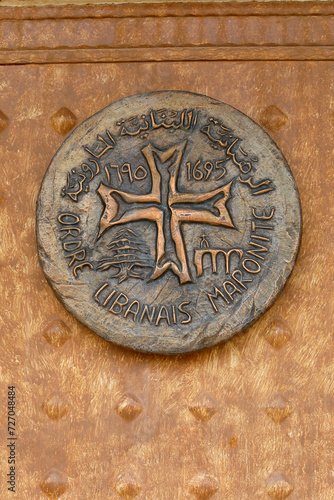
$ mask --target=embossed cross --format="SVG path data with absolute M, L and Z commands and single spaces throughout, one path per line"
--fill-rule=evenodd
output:
M 181 284 L 192 281 L 189 270 L 185 245 L 181 229 L 182 223 L 203 223 L 234 228 L 231 218 L 226 207 L 226 203 L 229 198 L 232 181 L 226 185 L 205 193 L 195 193 L 179 192 L 177 188 L 178 175 L 183 155 L 186 147 L 187 141 L 164 150 L 160 150 L 149 144 L 141 150 L 150 168 L 152 180 L 151 193 L 137 195 L 112 188 L 101 183 L 97 191 L 105 204 L 105 208 L 100 220 L 98 239 L 109 227 L 134 221 L 146 220 L 155 222 L 157 229 L 156 252 L 156 266 L 148 281 L 157 279 L 169 269 L 177 275 Z M 162 185 L 161 178 L 154 154 L 158 157 L 162 165 L 170 160 L 168 184 Z M 171 259 L 166 253 L 166 238 L 170 238 L 174 244 L 178 263 Z M 212 211 L 205 208 L 193 207 L 198 204 L 217 197 Z M 131 206 L 127 207 L 122 207 L 122 201 Z M 141 204 L 140 209 L 137 204 Z

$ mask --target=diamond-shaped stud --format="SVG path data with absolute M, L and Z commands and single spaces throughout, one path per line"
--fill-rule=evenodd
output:
M 267 107 L 260 115 L 259 118 L 260 124 L 273 132 L 277 132 L 279 130 L 287 123 L 288 119 L 284 112 L 274 105 Z
M 69 340 L 71 336 L 71 332 L 67 326 L 62 320 L 56 320 L 49 324 L 43 333 L 44 338 L 53 346 L 59 348 Z
M 60 134 L 63 135 L 67 134 L 77 123 L 77 119 L 75 115 L 67 108 L 63 107 L 56 112 L 50 119 L 52 127 Z
M 0 132 L 2 132 L 9 124 L 9 120 L 7 116 L 1 111 L 0 112 Z
M 292 336 L 292 332 L 288 326 L 284 322 L 280 320 L 276 320 L 271 324 L 267 330 L 263 332 L 263 337 L 267 340 L 269 344 L 276 348 L 281 348 L 290 340 Z
M 294 489 L 294 485 L 292 484 L 291 480 L 280 471 L 276 471 L 267 479 L 266 484 L 266 490 L 269 496 L 274 500 L 284 500 L 292 493 Z
M 266 413 L 274 422 L 279 423 L 283 422 L 293 411 L 293 409 L 288 400 L 285 396 L 277 392 L 268 402 L 266 408 Z
M 127 421 L 132 421 L 136 419 L 142 412 L 144 408 L 137 397 L 130 393 L 126 393 L 119 399 L 116 405 L 116 411 L 120 417 Z
M 115 483 L 115 488 L 116 492 L 120 495 L 120 497 L 126 500 L 130 500 L 134 498 L 139 494 L 142 489 L 142 486 L 132 474 L 128 470 L 119 476 L 118 477 Z
M 192 478 L 189 484 L 189 492 L 198 500 L 209 500 L 218 490 L 219 486 L 215 478 L 207 472 L 203 471 Z
M 203 422 L 207 422 L 209 420 L 218 412 L 219 408 L 218 402 L 211 396 L 209 394 L 202 392 L 195 398 L 189 407 L 189 410 L 196 419 Z
M 230 440 L 230 446 L 231 448 L 235 448 L 237 444 L 238 440 L 239 439 L 235 436 L 232 436 Z
M 42 404 L 42 408 L 45 413 L 50 419 L 58 421 L 67 414 L 69 410 L 69 406 L 66 400 L 59 395 L 55 394 L 47 398 Z
M 44 476 L 40 484 L 40 487 L 47 496 L 52 499 L 57 499 L 61 497 L 65 492 L 68 488 L 67 481 L 63 479 L 62 475 L 57 469 L 53 468 Z

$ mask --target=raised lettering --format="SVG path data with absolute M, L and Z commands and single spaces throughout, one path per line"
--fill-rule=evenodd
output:
M 247 289 L 247 287 L 243 284 L 245 283 L 249 283 L 253 281 L 254 280 L 244 279 L 243 278 L 242 273 L 240 270 L 236 270 L 232 273 L 232 277 L 242 288 Z M 239 278 L 236 277 L 239 276 Z
M 65 232 L 60 238 L 60 240 L 62 240 L 66 238 L 67 236 L 71 236 L 75 237 L 80 234 L 81 234 L 82 230 L 78 227 L 67 227 L 63 228 L 60 228 L 59 231 L 64 232 Z M 74 235 L 72 231 L 76 231 L 76 235 L 75 233 Z
M 138 300 L 134 300 L 128 307 L 124 315 L 124 319 L 125 318 L 130 314 L 134 315 L 133 316 L 133 320 L 135 323 L 138 313 L 139 313 L 140 305 Z M 133 311 L 133 306 L 137 306 L 136 307 Z
M 85 249 L 83 249 L 76 252 L 75 252 L 65 256 L 68 257 L 72 257 L 72 258 L 68 265 L 69 265 L 70 268 L 74 263 L 76 261 L 83 261 L 86 257 L 86 253 Z M 80 255 L 81 257 L 78 256 Z
M 80 248 L 82 244 L 82 241 L 80 240 L 76 240 L 74 241 L 64 242 L 63 245 L 64 250 L 67 251 L 71 251 L 76 250 Z
M 214 290 L 214 294 L 207 292 L 207 295 L 213 308 L 217 313 L 218 311 L 218 309 L 213 301 L 214 300 L 218 300 L 219 296 L 228 304 L 230 304 L 229 300 L 225 297 L 224 293 L 217 287 L 215 285 Z
M 160 321 L 164 319 L 167 321 L 168 325 L 170 325 L 170 323 L 169 314 L 167 309 L 165 306 L 161 306 L 159 310 L 158 315 L 156 320 L 155 325 L 158 326 Z M 164 316 L 163 314 L 164 311 Z
M 262 255 L 258 255 L 258 253 L 267 253 L 269 249 L 259 244 L 255 243 L 251 241 L 249 244 L 250 245 L 256 248 L 253 250 L 248 250 L 246 253 L 251 255 L 262 260 L 264 260 L 264 258 Z
M 230 281 L 226 281 L 223 283 L 223 287 L 225 291 L 229 298 L 233 301 L 233 294 L 236 293 L 242 294 L 242 291 L 238 289 L 236 285 L 232 282 Z M 232 287 L 232 288 L 229 293 L 227 286 L 228 285 Z
M 265 210 L 263 210 L 262 214 L 258 215 L 257 213 L 256 215 L 256 208 L 252 208 L 252 213 L 255 218 L 258 219 L 268 220 L 272 218 L 275 212 L 275 208 L 271 208 L 271 211 L 269 215 L 267 215 Z
M 150 313 L 148 305 L 145 305 L 139 321 L 142 323 L 145 316 L 147 316 L 147 318 L 150 324 L 152 325 L 155 312 L 156 306 L 152 307 L 152 311 Z
M 94 269 L 92 264 L 88 262 L 85 262 L 75 266 L 73 269 L 73 273 L 76 278 L 79 275 L 77 274 L 79 269 L 82 271 L 84 267 L 88 267 L 93 270 Z
M 97 291 L 94 295 L 94 300 L 99 303 L 100 303 L 100 302 L 98 298 L 99 294 L 107 287 L 108 287 L 108 283 L 104 283 Z
M 109 309 L 109 311 L 116 315 L 120 314 L 121 313 L 123 308 L 129 301 L 128 297 L 123 293 L 121 292 L 115 300 L 112 305 Z M 116 308 L 118 305 L 118 310 L 115 310 L 115 306 Z M 124 299 L 124 302 L 121 301 L 121 299 Z
M 253 220 L 251 223 L 251 230 L 254 231 L 259 230 L 257 229 L 268 230 L 273 230 L 273 227 L 269 226 L 257 226 Z
M 187 316 L 187 319 L 182 320 L 181 323 L 182 324 L 187 324 L 191 322 L 192 318 L 188 311 L 187 311 L 182 307 L 190 304 L 190 301 L 185 301 L 178 305 L 178 309 L 179 311 Z
M 261 271 L 261 267 L 260 264 L 256 261 L 252 259 L 246 259 L 242 261 L 242 266 L 248 273 L 255 274 L 259 273 Z M 254 264 L 256 269 L 250 269 L 248 263 L 246 267 L 246 261 L 247 263 L 249 262 L 253 264 Z
M 58 220 L 61 224 L 66 225 L 71 225 L 76 224 L 80 222 L 80 218 L 77 215 L 69 213 L 63 213 L 58 216 Z M 73 220 L 69 221 L 64 220 L 64 217 L 70 217 L 74 218 L 74 222 Z
M 104 306 L 102 307 L 106 307 L 106 306 L 111 299 L 113 297 L 116 292 L 116 290 L 112 290 L 112 292 L 107 296 L 102 305 Z

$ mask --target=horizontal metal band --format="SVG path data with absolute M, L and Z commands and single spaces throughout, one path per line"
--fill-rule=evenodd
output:
M 334 60 L 334 47 L 242 47 L 236 47 L 194 48 L 185 47 L 181 48 L 158 48 L 148 50 L 144 48 L 100 49 L 71 49 L 0 51 L 0 65 L 28 64 L 95 63 L 135 62 L 210 61 L 330 61 Z
M 33 7 L 20 9 L 10 8 L 0 8 L 0 64 L 111 62 L 148 61 L 222 60 L 332 60 L 334 43 L 334 12 L 334 4 L 294 2 L 290 4 L 273 2 L 266 4 L 187 4 L 131 4 L 100 6 Z M 5 19 L 10 13 L 19 17 Z M 237 7 L 238 15 L 232 14 Z M 23 18 L 24 13 L 31 18 Z
M 0 20 L 9 19 L 46 19 L 113 18 L 135 17 L 194 16 L 198 17 L 207 16 L 266 16 L 270 15 L 281 16 L 326 16 L 334 14 L 334 2 L 290 1 L 256 2 L 250 1 L 248 2 L 213 2 L 141 3 L 116 3 L 105 5 L 66 5 L 54 6 L 50 5 L 17 7 L 4 6 L 0 7 Z

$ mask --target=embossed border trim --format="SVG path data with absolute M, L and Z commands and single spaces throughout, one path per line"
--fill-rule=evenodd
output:
M 270 3 L 222 4 L 130 4 L 96 6 L 92 5 L 80 6 L 52 7 L 0 8 L 0 65 L 27 64 L 91 63 L 114 62 L 175 61 L 235 61 L 286 60 L 305 61 L 334 60 L 334 3 L 295 2 L 291 3 L 274 2 Z
M 178 2 L 165 4 L 161 3 L 117 3 L 105 5 L 69 5 L 53 6 L 49 5 L 39 6 L 15 7 L 4 6 L 0 8 L 0 20 L 9 19 L 53 19 L 88 18 L 111 18 L 134 17 L 193 16 L 199 17 L 208 16 L 265 16 L 272 15 L 287 16 L 291 15 L 298 16 L 325 16 L 334 14 L 334 2 L 320 1 L 288 1 L 257 2 L 252 0 L 244 3 L 230 2 L 217 3 L 207 2 L 192 2 L 182 3 Z
M 93 49 L 67 50 L 61 49 L 49 50 L 5 51 L 0 53 L 0 65 L 31 64 L 90 63 L 149 62 L 201 61 L 330 61 L 334 60 L 334 47 L 309 47 L 261 48 L 227 48 L 223 55 L 220 48 L 157 48 L 148 52 L 147 49 L 136 48 L 118 49 Z

